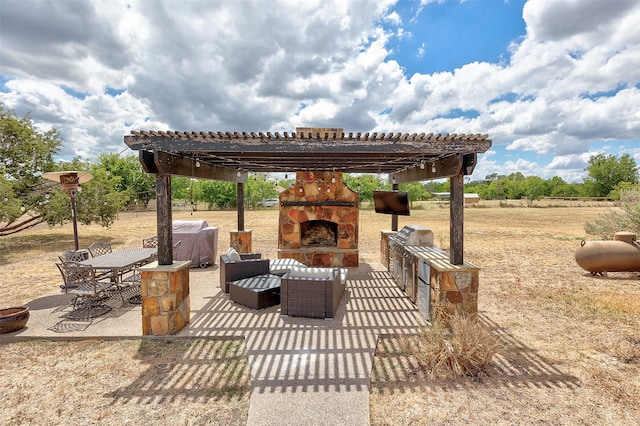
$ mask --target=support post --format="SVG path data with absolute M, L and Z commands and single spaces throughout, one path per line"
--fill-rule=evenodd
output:
M 398 231 L 398 215 L 396 214 L 392 214 L 391 221 L 391 230 L 394 231 Z M 399 188 L 399 184 L 395 183 L 395 179 L 394 177 L 394 181 L 392 184 L 392 189 L 396 192 Z
M 238 230 L 243 231 L 245 226 L 244 221 L 244 184 L 240 182 L 237 185 L 237 214 Z
M 76 200 L 76 189 L 72 189 L 68 190 L 71 201 L 72 218 L 74 237 L 74 243 L 75 251 L 79 251 L 79 245 L 78 232 L 77 223 Z
M 458 174 L 450 178 L 450 263 L 454 265 L 463 265 L 464 261 L 463 256 L 464 226 L 464 175 Z
M 171 192 L 171 175 L 157 173 L 156 178 L 157 217 L 158 255 L 158 265 L 172 265 L 173 261 L 172 223 Z

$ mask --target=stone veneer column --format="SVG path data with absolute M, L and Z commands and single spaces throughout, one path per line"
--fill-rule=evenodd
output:
M 234 248 L 238 253 L 252 253 L 252 230 L 235 230 L 230 232 L 230 247 Z
M 190 261 L 174 261 L 172 265 L 159 265 L 155 262 L 140 268 L 141 276 L 142 318 L 142 334 L 158 336 L 175 334 L 181 330 L 190 320 L 189 277 L 189 269 Z
M 454 265 L 449 262 L 449 254 L 443 250 L 421 247 L 419 252 L 415 253 L 416 259 L 421 259 L 429 265 L 430 299 L 429 312 L 432 316 L 436 309 L 441 309 L 447 314 L 452 315 L 456 313 L 476 319 L 478 310 L 479 272 L 481 268 L 466 262 L 461 265 Z

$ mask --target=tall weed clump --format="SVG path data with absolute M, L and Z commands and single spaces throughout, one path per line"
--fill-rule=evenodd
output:
M 592 223 L 585 223 L 585 232 L 590 235 L 594 235 L 606 240 L 611 240 L 616 232 L 623 231 L 633 232 L 640 235 L 640 185 L 636 185 L 630 189 L 621 191 L 619 204 L 616 208 L 610 209 L 603 213 Z
M 414 357 L 419 367 L 429 375 L 435 378 L 455 378 L 465 376 L 479 376 L 486 371 L 499 347 L 499 340 L 490 331 L 477 322 L 475 315 L 448 314 L 442 309 L 438 309 L 433 317 L 432 326 L 423 328 L 417 335 L 404 337 L 401 344 L 404 352 Z

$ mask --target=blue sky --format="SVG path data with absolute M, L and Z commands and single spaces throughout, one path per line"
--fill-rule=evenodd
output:
M 514 0 L 507 2 L 496 0 L 472 0 L 460 3 L 456 2 L 432 3 L 421 6 L 419 1 L 409 1 L 400 3 L 396 9 L 405 24 L 404 29 L 411 34 L 389 45 L 393 52 L 390 57 L 402 64 L 409 76 L 415 73 L 431 73 L 451 71 L 473 61 L 498 63 L 509 59 L 508 49 L 510 44 L 526 34 L 525 23 L 522 18 L 524 0 Z
M 143 0 L 93 2 L 88 0 L 5 0 L 0 3 L 0 103 L 21 115 L 29 113 L 42 129 L 58 128 L 65 142 L 59 158 L 94 158 L 101 153 L 123 151 L 123 136 L 134 130 L 230 131 L 292 131 L 297 127 L 341 127 L 356 132 L 488 133 L 494 144 L 480 159 L 473 177 L 479 180 L 492 173 L 507 175 L 516 172 L 550 178 L 557 175 L 568 181 L 582 181 L 589 158 L 595 154 L 632 155 L 640 164 L 640 3 L 635 0 L 307 0 L 303 2 L 246 0 L 191 1 Z

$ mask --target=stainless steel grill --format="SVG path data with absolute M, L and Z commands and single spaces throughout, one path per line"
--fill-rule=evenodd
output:
M 390 271 L 396 283 L 407 295 L 411 301 L 415 303 L 417 290 L 416 281 L 416 263 L 413 255 L 406 249 L 409 247 L 422 247 L 427 246 L 432 247 L 434 238 L 433 232 L 429 229 L 418 225 L 407 225 L 395 234 L 389 237 L 389 265 Z

